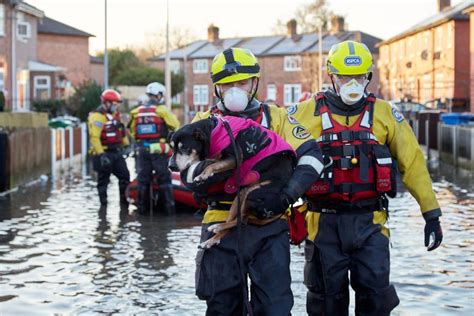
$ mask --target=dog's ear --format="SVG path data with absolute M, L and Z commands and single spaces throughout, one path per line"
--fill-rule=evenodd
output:
M 172 141 L 173 135 L 174 137 L 175 132 L 170 132 L 167 137 L 167 143 L 171 143 Z
M 199 141 L 207 141 L 208 138 L 202 130 L 195 128 L 192 134 L 195 139 Z
M 193 131 L 193 137 L 201 144 L 202 148 L 203 149 L 199 151 L 200 153 L 199 157 L 201 161 L 202 160 L 206 159 L 208 155 L 209 151 L 210 143 L 210 138 L 209 140 L 210 135 L 207 135 L 206 132 L 201 129 L 197 128 L 196 127 Z

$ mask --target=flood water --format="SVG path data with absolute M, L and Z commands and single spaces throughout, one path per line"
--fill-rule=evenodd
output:
M 153 315 L 204 315 L 206 305 L 194 295 L 194 259 L 200 234 L 199 219 L 191 212 L 179 212 L 176 217 L 152 216 L 137 216 L 132 212 L 120 212 L 117 181 L 113 179 L 109 187 L 109 206 L 107 210 L 100 210 L 93 177 L 84 172 L 73 172 L 59 179 L 40 181 L 21 188 L 14 192 L 0 196 L 0 315 L 7 315 L 95 315 L 100 314 Z M 444 242 L 435 252 L 426 252 L 423 243 L 424 222 L 414 199 L 405 191 L 392 200 L 389 224 L 391 230 L 391 280 L 396 286 L 401 302 L 392 315 L 474 315 L 474 246 L 473 238 L 474 216 L 473 174 L 447 166 L 437 166 L 432 169 L 435 190 L 443 209 Z M 305 288 L 303 284 L 303 248 L 292 247 L 292 274 L 295 299 L 292 315 L 305 315 Z

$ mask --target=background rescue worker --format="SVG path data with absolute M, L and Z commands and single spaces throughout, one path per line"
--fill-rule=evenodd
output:
M 175 210 L 175 205 L 172 193 L 171 174 L 168 168 L 168 161 L 171 151 L 167 139 L 169 132 L 176 130 L 180 124 L 177 118 L 173 113 L 169 111 L 163 103 L 165 88 L 161 83 L 153 82 L 146 86 L 146 93 L 149 99 L 146 103 L 135 108 L 130 113 L 130 119 L 128 127 L 132 136 L 135 140 L 138 148 L 136 159 L 138 176 L 138 211 L 143 214 L 148 212 L 150 203 L 149 199 L 150 195 L 149 187 L 152 180 L 153 172 L 155 173 L 159 187 L 159 197 L 160 203 L 164 208 L 165 213 L 169 215 L 174 214 Z
M 327 59 L 327 70 L 333 84 L 333 88 L 289 109 L 289 114 L 307 126 L 320 145 L 323 153 L 325 168 L 321 177 L 307 192 L 309 212 L 306 217 L 309 233 L 305 248 L 306 260 L 304 282 L 308 289 L 307 298 L 307 312 L 311 315 L 348 315 L 349 297 L 348 271 L 350 271 L 350 283 L 356 294 L 355 315 L 389 315 L 399 302 L 394 286 L 390 284 L 389 231 L 385 225 L 387 220 L 388 202 L 387 196 L 394 197 L 396 192 L 395 174 L 392 159 L 397 161 L 403 182 L 420 206 L 425 222 L 425 244 L 429 251 L 437 248 L 443 239 L 439 219 L 441 211 L 434 192 L 423 154 L 410 126 L 396 108 L 389 103 L 365 92 L 372 76 L 373 61 L 371 53 L 363 43 L 347 41 L 332 46 Z M 435 240 L 429 245 L 430 235 Z
M 198 252 L 196 279 L 196 295 L 207 302 L 207 315 L 238 315 L 243 309 L 242 289 L 247 286 L 246 281 L 242 283 L 240 268 L 244 269 L 251 281 L 251 305 L 254 315 L 288 315 L 293 305 L 293 295 L 290 287 L 291 281 L 289 266 L 290 262 L 288 227 L 286 220 L 277 220 L 263 227 L 245 225 L 242 256 L 245 260 L 245 267 L 239 267 L 238 261 L 237 228 L 228 234 L 219 245 Z M 277 133 L 295 149 L 297 156 L 297 165 L 292 176 L 287 185 L 281 192 L 270 192 L 262 199 L 257 199 L 250 193 L 247 200 L 257 212 L 257 217 L 265 217 L 265 214 L 281 214 L 304 193 L 319 176 L 323 168 L 319 147 L 304 127 L 287 115 L 285 109 L 262 103 L 255 98 L 257 91 L 260 74 L 260 67 L 255 56 L 248 49 L 230 48 L 216 55 L 212 63 L 211 78 L 215 88 L 215 93 L 220 101 L 206 112 L 197 113 L 193 121 L 207 118 L 212 115 L 229 115 L 252 119 Z M 208 207 L 203 219 L 201 243 L 212 236 L 207 230 L 210 224 L 226 221 L 231 203 L 235 196 L 226 194 L 221 183 L 204 193 Z M 236 141 L 251 147 L 257 152 L 261 149 L 261 136 L 250 132 L 241 138 L 237 137 Z M 202 172 L 202 167 L 198 166 L 194 169 L 191 179 Z
M 128 207 L 128 203 L 125 196 L 125 191 L 130 179 L 130 175 L 124 158 L 122 154 L 123 149 L 129 145 L 129 143 L 124 126 L 120 120 L 120 113 L 117 108 L 119 103 L 122 101 L 120 95 L 117 91 L 110 89 L 102 91 L 101 98 L 101 105 L 95 110 L 89 113 L 88 120 L 88 127 L 90 142 L 92 148 L 91 152 L 93 156 L 93 168 L 98 174 L 98 181 L 97 186 L 100 202 L 102 206 L 107 206 L 107 187 L 109 183 L 111 174 L 115 175 L 119 181 L 120 203 L 122 207 Z

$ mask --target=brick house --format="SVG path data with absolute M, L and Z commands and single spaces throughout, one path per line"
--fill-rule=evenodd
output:
M 92 35 L 46 17 L 43 11 L 20 0 L 0 0 L 0 91 L 3 91 L 6 98 L 6 108 L 15 111 L 29 111 L 33 100 L 61 99 L 66 96 L 67 89 L 91 77 L 91 71 L 88 38 Z
M 38 43 L 37 47 L 38 55 L 38 60 L 44 63 L 57 65 L 63 69 L 62 77 L 60 75 L 60 81 L 55 87 L 59 94 L 69 87 L 78 85 L 85 80 L 89 80 L 91 73 L 91 65 L 89 53 L 89 39 L 92 35 L 60 22 L 44 16 L 40 21 L 38 25 Z
M 183 103 L 188 103 L 191 111 L 202 110 L 215 103 L 214 91 L 210 77 L 210 69 L 212 61 L 215 55 L 230 47 L 238 47 L 250 49 L 257 56 L 261 69 L 261 76 L 258 93 L 259 100 L 268 100 L 280 105 L 288 106 L 297 103 L 301 94 L 306 91 L 315 92 L 321 87 L 325 88 L 330 86 L 330 80 L 325 73 L 325 57 L 333 44 L 346 40 L 354 40 L 364 42 L 374 54 L 375 61 L 377 57 L 377 50 L 374 45 L 382 40 L 360 31 L 348 31 L 344 29 L 344 21 L 342 17 L 333 17 L 331 30 L 322 33 L 323 73 L 323 82 L 319 85 L 318 80 L 319 67 L 318 58 L 319 54 L 318 33 L 298 34 L 295 19 L 287 23 L 287 35 L 280 35 L 219 39 L 219 28 L 213 25 L 208 27 L 208 39 L 195 41 L 184 47 L 170 52 L 170 67 L 172 72 L 184 72 L 186 80 L 185 92 L 175 97 L 174 102 Z M 160 69 L 164 69 L 165 54 L 150 59 L 151 65 Z M 378 84 L 378 78 L 376 74 L 369 89 L 377 90 Z M 187 97 L 187 101 L 183 99 L 185 93 Z
M 453 109 L 465 110 L 469 102 L 472 80 L 470 84 L 470 59 L 468 42 L 470 41 L 469 14 L 462 12 L 473 5 L 472 1 L 465 1 L 451 8 L 450 0 L 438 0 L 438 14 L 421 22 L 404 32 L 378 44 L 380 55 L 378 65 L 382 93 L 386 99 L 410 99 L 417 102 L 423 103 L 427 102 L 433 106 L 439 100 L 453 106 Z

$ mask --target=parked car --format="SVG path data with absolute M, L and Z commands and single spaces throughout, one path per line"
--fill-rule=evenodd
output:
M 50 120 L 49 121 L 48 125 L 52 128 L 60 128 L 75 127 L 79 127 L 79 126 L 81 122 L 79 118 L 73 116 L 67 115 L 63 116 L 59 116 L 54 118 Z

